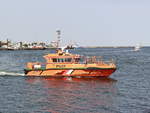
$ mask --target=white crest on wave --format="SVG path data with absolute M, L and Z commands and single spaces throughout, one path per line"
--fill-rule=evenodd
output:
M 20 73 L 10 72 L 0 71 L 0 75 L 5 75 L 18 76 L 24 76 L 25 74 L 24 73 Z

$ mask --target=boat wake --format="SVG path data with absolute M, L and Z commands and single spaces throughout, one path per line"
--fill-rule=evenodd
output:
M 10 72 L 0 71 L 0 76 L 8 76 L 6 75 L 11 76 L 25 76 L 25 74 L 23 73 Z

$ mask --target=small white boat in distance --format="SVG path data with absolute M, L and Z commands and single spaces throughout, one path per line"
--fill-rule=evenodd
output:
M 140 51 L 141 47 L 142 46 L 138 45 L 134 47 L 134 51 Z

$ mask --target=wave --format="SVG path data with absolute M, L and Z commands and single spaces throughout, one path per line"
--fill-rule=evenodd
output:
M 121 53 L 119 52 L 134 52 L 136 50 L 120 50 L 116 51 L 111 51 L 116 53 L 117 52 Z
M 3 75 L 14 76 L 25 76 L 25 74 L 23 73 L 10 72 L 0 71 L 0 75 L 5 76 Z

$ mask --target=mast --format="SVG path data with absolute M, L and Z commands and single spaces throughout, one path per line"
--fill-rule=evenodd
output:
M 56 31 L 57 35 L 57 39 L 56 46 L 58 49 L 60 46 L 60 39 L 61 31 L 59 30 Z

